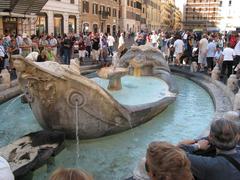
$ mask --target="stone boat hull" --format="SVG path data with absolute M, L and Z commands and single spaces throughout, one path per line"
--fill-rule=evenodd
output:
M 14 57 L 15 61 L 14 64 L 18 72 L 18 79 L 22 89 L 29 103 L 35 117 L 43 128 L 49 130 L 56 130 L 65 132 L 67 138 L 75 138 L 76 134 L 76 127 L 77 127 L 80 140 L 83 139 L 95 138 L 120 132 L 139 125 L 149 120 L 165 109 L 170 104 L 176 100 L 176 92 L 173 92 L 169 97 L 165 97 L 159 101 L 142 105 L 132 106 L 123 105 L 118 102 L 105 90 L 89 79 L 64 68 L 57 63 L 51 62 L 38 63 L 19 57 Z M 175 89 L 172 85 L 170 75 L 164 71 L 162 74 L 160 69 L 157 72 L 153 75 L 169 81 L 169 89 Z

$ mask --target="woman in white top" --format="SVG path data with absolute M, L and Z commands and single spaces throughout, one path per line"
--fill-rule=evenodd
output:
M 233 49 L 231 47 L 230 49 L 230 44 L 228 43 L 226 48 L 224 48 L 222 55 L 222 61 L 223 59 L 222 68 L 221 74 L 224 75 L 225 75 L 227 69 L 227 77 L 229 77 L 232 73 L 232 68 L 234 63 L 233 58 L 234 60 L 235 53 Z
M 123 35 L 124 35 L 122 32 L 119 38 L 119 40 L 118 49 L 119 49 L 125 44 Z

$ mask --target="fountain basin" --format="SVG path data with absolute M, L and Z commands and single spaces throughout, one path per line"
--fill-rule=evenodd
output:
M 160 140 L 168 141 L 172 143 L 177 143 L 181 140 L 196 137 L 206 128 L 207 128 L 214 115 L 214 104 L 207 92 L 196 84 L 184 78 L 176 77 L 176 81 L 179 88 L 179 94 L 177 100 L 166 109 L 166 110 L 155 117 L 150 121 L 133 129 L 119 134 L 92 140 L 84 140 L 80 141 L 79 149 L 80 159 L 76 157 L 76 141 L 66 141 L 66 149 L 59 154 L 55 159 L 54 164 L 50 164 L 34 172 L 33 180 L 42 179 L 48 179 L 50 175 L 55 169 L 64 164 L 64 167 L 74 167 L 84 169 L 91 173 L 95 179 L 103 180 L 110 179 L 125 179 L 132 175 L 132 171 L 136 165 L 140 157 L 145 155 L 147 146 L 151 141 Z M 29 107 L 25 104 L 21 104 L 19 99 L 9 109 L 9 114 L 3 113 L 2 121 L 2 125 L 0 129 L 0 133 L 5 130 L 6 131 L 1 140 L 2 144 L 6 144 L 20 136 L 27 133 L 38 130 L 40 128 Z M 0 109 L 1 113 L 5 111 L 10 102 L 1 105 Z M 226 101 L 220 96 L 219 100 L 224 101 L 226 106 Z M 11 131 L 15 128 L 19 128 L 19 131 Z M 219 89 L 214 86 L 213 85 L 213 89 Z M 8 121 L 4 120 L 8 117 Z
M 75 134 L 76 124 L 79 128 L 78 133 L 80 138 L 83 139 L 95 138 L 120 132 L 139 125 L 151 119 L 165 109 L 170 104 L 175 101 L 177 92 L 175 84 L 166 61 L 159 56 L 155 56 L 150 58 L 146 57 L 146 61 L 150 62 L 153 61 L 156 66 L 156 71 L 151 70 L 152 74 L 149 78 L 154 77 L 160 81 L 156 83 L 164 81 L 167 87 L 165 90 L 164 95 L 160 98 L 152 99 L 152 101 L 135 104 L 133 105 L 129 104 L 127 105 L 118 101 L 111 93 L 95 82 L 68 69 L 57 63 L 53 62 L 42 62 L 38 63 L 30 60 L 15 56 L 14 64 L 19 74 L 18 79 L 22 89 L 27 96 L 28 101 L 35 117 L 43 128 L 49 130 L 65 131 L 67 138 L 75 138 Z M 117 66 L 118 76 L 126 75 L 126 71 Z M 116 77 L 116 75 L 109 72 L 106 78 Z M 160 52 L 154 51 L 155 55 L 157 53 L 161 55 Z M 141 99 L 141 95 L 135 98 Z M 161 93 L 156 88 L 156 92 Z

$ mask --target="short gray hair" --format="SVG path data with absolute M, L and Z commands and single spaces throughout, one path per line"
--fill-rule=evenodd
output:
M 221 119 L 214 121 L 211 125 L 210 133 L 210 137 L 211 143 L 221 150 L 230 150 L 235 148 L 237 143 L 237 136 L 240 131 L 239 130 L 239 126 L 236 122 L 228 120 L 222 119 Z

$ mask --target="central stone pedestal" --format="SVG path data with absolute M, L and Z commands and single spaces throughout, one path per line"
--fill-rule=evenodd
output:
M 138 61 L 135 59 L 134 59 L 130 61 L 129 64 L 133 69 L 133 75 L 137 77 L 142 76 L 146 76 L 153 75 L 153 63 L 151 62 L 146 61 L 146 59 L 141 60 L 143 61 Z
M 98 76 L 104 79 L 109 79 L 108 89 L 111 90 L 118 90 L 122 89 L 121 81 L 121 77 L 126 75 L 128 72 L 128 70 L 124 68 L 104 67 L 106 68 L 102 68 L 97 72 Z

